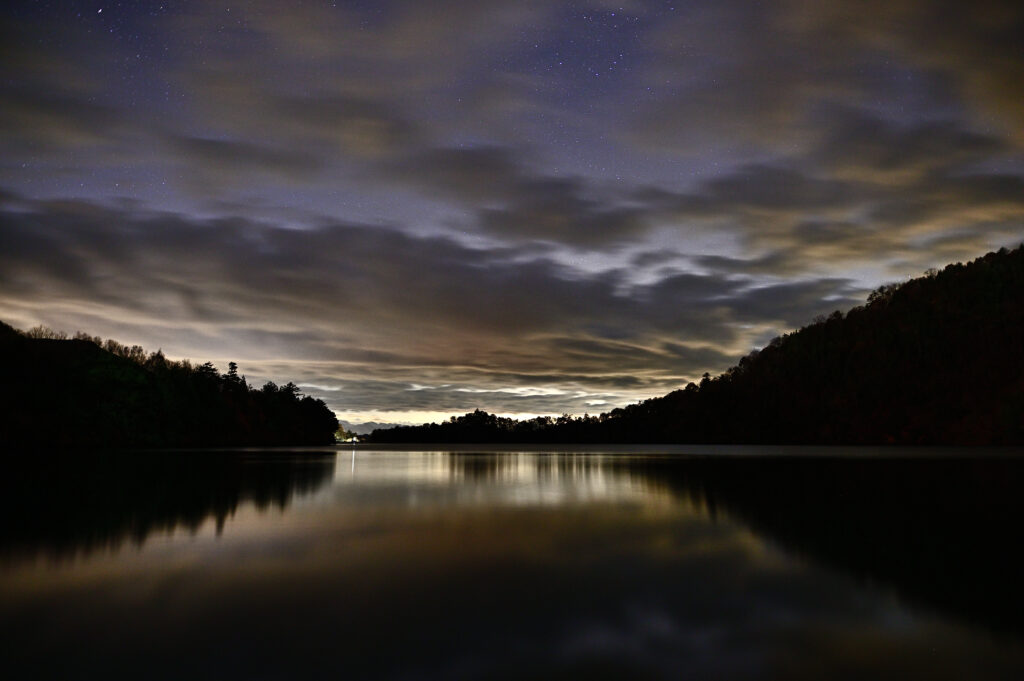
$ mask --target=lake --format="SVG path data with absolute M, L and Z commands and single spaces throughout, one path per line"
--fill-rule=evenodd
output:
M 1024 459 L 1018 450 L 653 447 L 607 449 L 472 448 L 415 450 L 360 448 L 144 453 L 129 455 L 23 455 L 2 482 L 5 522 L 0 551 L 0 638 L 6 666 L 32 670 L 33 678 L 384 679 L 567 678 L 688 679 L 1024 679 L 1024 590 L 1017 553 L 1022 538 Z

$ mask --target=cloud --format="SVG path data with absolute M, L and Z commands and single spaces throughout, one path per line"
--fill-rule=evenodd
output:
M 973 130 L 959 121 L 948 118 L 910 122 L 886 120 L 857 108 L 831 108 L 823 117 L 823 134 L 810 159 L 818 167 L 851 180 L 890 184 L 911 184 L 929 174 L 958 171 L 1000 156 L 1013 154 L 1013 147 L 1008 141 L 998 136 Z
M 1024 239 L 1024 139 L 1019 96 L 1022 11 L 1015 3 L 839 2 L 572 3 L 479 1 L 298 4 L 284 12 L 278 3 L 262 0 L 227 7 L 166 5 L 160 13 L 130 10 L 69 17 L 43 6 L 0 12 L 0 151 L 0 221 L 0 312 L 17 324 L 78 328 L 189 355 L 255 360 L 267 378 L 295 371 L 312 385 L 344 385 L 331 402 L 424 409 L 430 395 L 447 405 L 471 395 L 480 407 L 552 409 L 557 399 L 521 388 L 561 390 L 562 404 L 585 408 L 595 393 L 610 404 L 659 393 L 706 371 L 716 371 L 771 334 L 857 301 L 864 288 Z M 404 389 L 414 383 L 436 387 L 415 398 Z
M 654 65 L 645 75 L 645 83 L 653 95 L 637 109 L 626 136 L 650 150 L 697 156 L 712 151 L 725 157 L 747 149 L 762 147 L 778 148 L 801 142 L 802 111 L 808 98 L 855 86 L 850 77 L 864 61 L 853 55 L 837 55 L 832 42 L 794 30 L 775 5 L 754 5 L 744 2 L 702 2 L 680 7 L 662 20 L 648 42 Z
M 94 147 L 119 136 L 129 127 L 127 118 L 122 111 L 102 99 L 102 81 L 80 61 L 47 47 L 45 41 L 33 39 L 39 27 L 29 16 L 18 20 L 0 15 L 0 42 L 3 46 L 3 58 L 0 62 L 0 130 L 0 146 L 7 154 L 30 155 L 36 159 L 69 149 Z M 55 41 L 65 41 L 66 45 L 81 48 L 85 40 L 63 27 L 47 27 L 42 31 Z
M 400 157 L 380 170 L 387 179 L 430 195 L 442 194 L 461 203 L 472 213 L 473 225 L 485 234 L 509 241 L 549 241 L 578 247 L 604 249 L 643 234 L 648 228 L 644 207 L 626 203 L 625 197 L 596 196 L 600 190 L 578 177 L 560 177 L 532 171 L 510 148 L 494 146 L 465 148 L 437 148 L 426 150 L 411 157 Z
M 735 258 L 726 256 L 712 255 L 698 256 L 694 258 L 695 263 L 704 268 L 714 271 L 733 274 L 757 275 L 761 274 L 779 276 L 797 274 L 805 270 L 806 264 L 790 253 L 783 251 L 771 251 L 762 256 L 753 258 Z M 839 232 L 837 238 L 845 238 L 846 231 L 853 226 L 840 226 L 834 231 Z
M 4 132 L 2 145 L 9 153 L 34 154 L 100 145 L 112 137 L 112 132 L 124 122 L 122 114 L 114 108 L 93 101 L 86 96 L 27 86 L 8 86 L 1 89 L 4 104 L 0 109 L 0 129 Z
M 811 152 L 767 163 L 745 165 L 700 183 L 686 193 L 643 189 L 638 198 L 654 217 L 661 211 L 678 230 L 728 231 L 743 241 L 748 256 L 695 254 L 694 264 L 735 273 L 785 276 L 900 256 L 920 262 L 921 249 L 954 236 L 964 247 L 958 258 L 1019 240 L 1024 234 L 1024 177 L 1001 169 L 994 159 L 1014 159 L 1014 148 L 1007 139 L 978 132 L 952 119 L 897 123 L 857 110 L 839 109 L 820 145 Z M 943 264 L 935 253 L 928 266 Z
M 778 164 L 755 164 L 742 167 L 732 173 L 703 182 L 697 193 L 681 196 L 675 208 L 682 214 L 716 216 L 727 210 L 751 213 L 805 213 L 817 211 L 842 209 L 851 205 L 856 199 L 856 189 L 852 183 L 829 177 L 817 177 L 801 169 Z
M 682 192 L 650 185 L 611 189 L 580 177 L 554 177 L 532 170 L 513 150 L 505 147 L 437 148 L 393 160 L 380 171 L 401 186 L 459 202 L 470 216 L 464 224 L 483 234 L 510 241 L 547 241 L 578 249 L 614 252 L 627 243 L 641 244 L 658 229 L 680 235 L 679 244 L 686 243 L 686 231 L 733 232 L 747 244 L 752 258 L 699 254 L 697 258 L 731 258 L 732 272 L 745 261 L 751 267 L 745 273 L 787 275 L 815 269 L 819 264 L 878 258 L 892 249 L 911 251 L 927 238 L 997 220 L 1010 221 L 1024 215 L 1020 176 L 990 167 L 993 158 L 1013 158 L 1014 148 L 1005 138 L 976 131 L 953 119 L 897 123 L 859 109 L 834 108 L 814 150 L 773 161 L 742 165 L 702 181 Z M 999 245 L 1016 230 L 1009 226 L 979 231 L 977 249 Z M 633 263 L 648 268 L 660 259 L 669 261 L 686 248 L 634 258 Z
M 167 142 L 175 154 L 193 170 L 198 171 L 199 177 L 190 177 L 188 181 L 195 182 L 208 189 L 211 182 L 215 185 L 243 183 L 252 175 L 270 175 L 276 179 L 292 182 L 308 177 L 321 169 L 324 163 L 322 159 L 311 153 L 235 140 L 214 139 L 195 137 L 171 137 Z
M 396 111 L 387 107 L 383 102 L 340 95 L 317 97 L 282 97 L 271 104 L 279 114 L 274 124 L 278 130 L 314 144 L 332 143 L 338 150 L 354 156 L 372 158 L 394 153 L 415 146 L 420 134 L 416 125 Z
M 517 197 L 529 181 L 510 149 L 496 146 L 469 148 L 438 148 L 430 149 L 399 159 L 381 169 L 384 176 L 417 187 L 426 192 L 442 192 L 451 197 L 466 201 L 501 202 Z
M 924 0 L 903 0 L 892 2 L 873 1 L 854 5 L 837 1 L 818 3 L 811 7 L 803 3 L 793 3 L 799 13 L 801 28 L 812 33 L 825 34 L 859 49 L 875 49 L 886 52 L 920 70 L 937 73 L 950 80 L 963 103 L 972 106 L 972 115 L 997 122 L 1020 143 L 1024 140 L 1024 111 L 1019 104 L 1018 85 L 1024 78 L 1024 61 L 1020 57 L 1019 46 L 1024 35 L 1024 8 L 1011 0 L 987 0 L 967 6 L 954 2 L 932 2 Z
M 467 403 L 467 394 L 492 406 L 531 412 L 548 410 L 555 402 L 583 404 L 597 393 L 612 404 L 643 391 L 660 392 L 710 369 L 722 369 L 748 348 L 750 337 L 737 324 L 796 324 L 836 304 L 821 299 L 845 292 L 843 280 L 818 280 L 771 289 L 737 276 L 680 274 L 649 285 L 625 285 L 618 270 L 582 275 L 546 259 L 509 259 L 510 252 L 471 248 L 444 237 L 416 237 L 390 228 L 338 222 L 307 230 L 285 229 L 240 218 L 200 219 L 85 202 L 51 202 L 8 197 L 2 213 L 2 311 L 13 323 L 69 326 L 162 348 L 173 356 L 227 355 L 264 365 L 270 352 L 286 352 L 299 379 L 321 386 L 341 380 L 361 387 L 325 396 L 335 404 L 360 396 L 383 408 L 389 403 L 379 397 L 390 390 L 393 408 Z M 421 395 L 394 392 L 411 383 L 452 385 L 452 390 Z M 517 389 L 546 387 L 562 392 L 543 394 Z M 481 389 L 487 393 L 459 393 L 458 388 Z M 320 368 L 305 374 L 303 361 Z
M 813 142 L 814 115 L 824 105 L 862 106 L 910 117 L 957 111 L 971 121 L 999 122 L 1001 129 L 1021 142 L 1022 114 L 1016 85 L 1024 78 L 1024 63 L 1019 54 L 1020 39 L 1024 34 L 1024 12 L 1012 0 L 992 0 L 968 7 L 958 3 L 911 0 L 858 3 L 835 0 L 817 3 L 787 2 L 755 5 L 733 1 L 694 3 L 669 14 L 647 40 L 655 66 L 644 75 L 653 95 L 645 106 L 639 107 L 626 135 L 648 149 L 693 155 L 712 150 L 724 158 L 749 151 L 807 149 Z

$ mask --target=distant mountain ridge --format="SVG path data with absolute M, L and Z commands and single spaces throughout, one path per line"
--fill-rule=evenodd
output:
M 300 395 L 294 383 L 279 387 L 271 382 L 258 389 L 248 385 L 233 362 L 222 376 L 210 362 L 200 365 L 168 360 L 159 351 L 148 354 L 139 346 L 128 346 L 78 333 L 73 339 L 41 327 L 24 334 L 0 321 L 0 445 L 36 448 L 43 446 L 150 447 L 277 446 L 333 444 L 337 423 L 334 415 L 321 400 Z
M 781 335 L 760 351 L 752 352 L 719 377 L 705 376 L 701 383 L 594 417 L 516 421 L 477 411 L 444 423 L 374 431 L 373 442 L 520 442 L 810 444 L 894 444 L 969 445 L 1024 444 L 1024 246 L 988 254 L 968 264 L 957 263 L 902 284 L 882 286 L 870 295 L 866 304 L 844 313 L 838 311 L 794 332 Z

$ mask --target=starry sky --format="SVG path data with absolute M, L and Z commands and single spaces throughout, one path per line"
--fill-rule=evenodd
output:
M 756 2 L 746 0 L 542 2 L 477 0 L 134 2 L 15 2 L 0 11 L 0 319 L 22 329 L 41 324 L 69 332 L 79 330 L 202 362 L 235 360 L 251 382 L 293 380 L 349 422 L 421 422 L 480 408 L 507 415 L 596 413 L 667 392 L 726 368 L 753 348 L 824 313 L 862 303 L 871 288 L 1024 240 L 1024 5 L 1016 1 L 840 0 Z

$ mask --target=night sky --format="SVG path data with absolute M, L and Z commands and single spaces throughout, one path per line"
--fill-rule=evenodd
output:
M 15 2 L 0 11 L 0 319 L 24 330 L 37 324 L 107 337 L 201 362 L 236 360 L 251 382 L 293 380 L 348 421 L 422 422 L 479 408 L 510 415 L 595 413 L 670 391 L 823 314 L 862 303 L 871 288 L 1024 240 L 1024 3 L 907 0 L 631 2 L 427 1 L 279 2 Z

